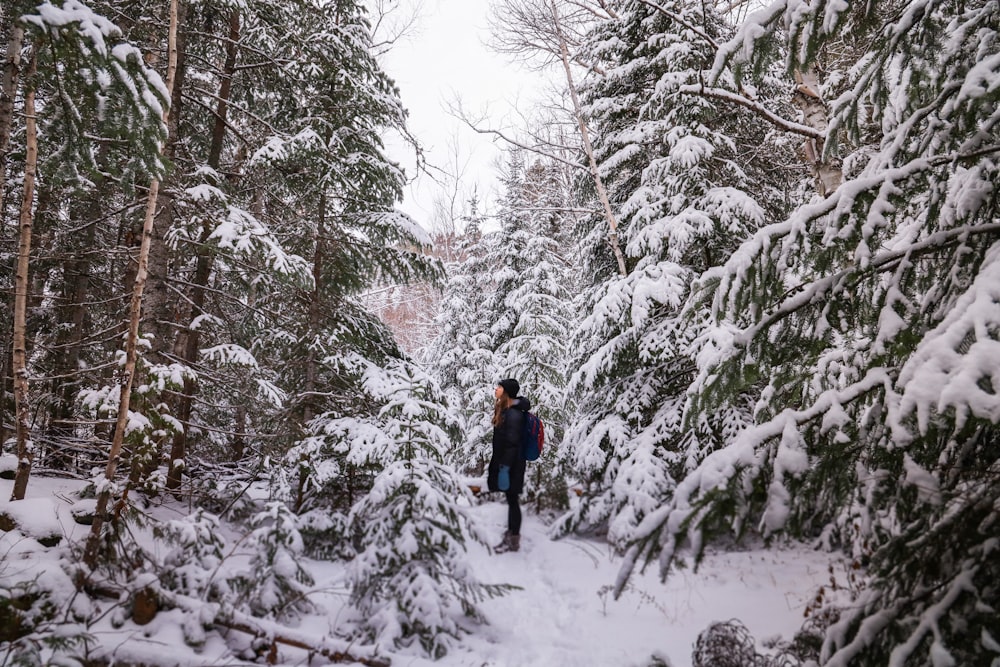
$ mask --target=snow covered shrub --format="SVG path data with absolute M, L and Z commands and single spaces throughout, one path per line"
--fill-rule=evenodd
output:
M 99 549 L 100 556 L 97 561 L 95 571 L 99 571 L 111 581 L 121 583 L 130 581 L 138 572 L 156 572 L 156 559 L 147 549 L 148 543 L 142 539 L 141 532 L 149 528 L 152 522 L 144 512 L 128 503 L 108 507 L 112 519 L 106 522 L 100 538 Z
M 161 562 L 158 586 L 168 590 L 200 601 L 225 603 L 232 599 L 232 589 L 222 570 L 226 556 L 226 543 L 221 534 L 221 525 L 218 517 L 200 509 L 183 519 L 167 521 L 154 527 L 154 535 L 174 547 L 166 553 Z M 206 627 L 211 620 L 196 613 L 186 613 L 182 625 L 185 641 L 190 645 L 197 646 L 202 644 L 206 637 Z
M 173 547 L 163 556 L 160 583 L 166 589 L 205 601 L 218 601 L 227 597 L 230 591 L 227 583 L 219 572 L 225 558 L 226 543 L 221 534 L 219 517 L 200 509 L 193 514 L 181 519 L 167 521 L 154 527 L 154 535 Z
M 86 653 L 87 647 L 93 640 L 83 623 L 93 610 L 88 598 L 78 595 L 70 575 L 73 565 L 59 557 L 60 548 L 39 549 L 38 544 L 16 529 L 0 534 L 0 665 L 13 665 L 23 667 L 77 667 L 80 663 L 75 659 Z
M 379 431 L 377 413 L 380 405 L 365 392 L 366 377 L 382 364 L 392 364 L 397 362 L 386 358 L 374 363 L 355 352 L 325 359 L 337 380 L 331 379 L 346 395 L 337 395 L 336 408 L 317 413 L 305 425 L 305 433 L 279 458 L 265 464 L 270 480 L 272 497 L 284 499 L 297 515 L 316 509 L 347 513 L 352 505 L 371 488 L 372 481 L 391 450 L 391 441 Z
M 363 617 L 358 632 L 367 638 L 398 648 L 418 643 L 425 653 L 438 658 L 445 654 L 466 627 L 466 620 L 483 620 L 476 604 L 486 597 L 500 595 L 509 587 L 482 584 L 476 581 L 464 556 L 466 537 L 485 541 L 466 513 L 469 493 L 452 469 L 441 464 L 442 456 L 452 441 L 453 423 L 431 379 L 414 365 L 401 363 L 388 369 L 370 368 L 366 376 L 366 390 L 383 403 L 374 441 L 386 443 L 386 454 L 394 458 L 375 479 L 371 491 L 354 506 L 348 520 L 357 555 L 348 568 L 351 598 Z
M 324 413 L 311 420 L 308 426 L 310 435 L 298 441 L 284 456 L 280 466 L 275 466 L 272 478 L 272 497 L 285 498 L 298 514 L 318 509 L 347 513 L 352 504 L 369 489 L 383 456 L 380 452 L 386 444 L 376 436 L 372 440 L 365 437 L 355 438 L 355 434 L 368 428 L 368 420 L 351 416 L 338 416 L 334 413 Z
M 426 653 L 434 658 L 443 656 L 467 627 L 465 619 L 483 621 L 476 604 L 483 599 L 503 594 L 510 587 L 499 585 L 487 585 L 477 582 L 464 557 L 465 530 L 474 530 L 464 512 L 455 499 L 464 496 L 463 490 L 451 470 L 431 461 L 417 460 L 391 463 L 376 479 L 375 486 L 351 513 L 351 524 L 358 546 L 358 556 L 349 564 L 348 579 L 352 589 L 351 599 L 363 616 L 361 632 L 368 639 L 399 648 L 418 642 Z
M 13 667 L 81 667 L 86 664 L 80 657 L 85 655 L 89 644 L 94 643 L 95 638 L 87 632 L 83 625 L 68 623 L 44 624 L 33 631 L 10 642 L 0 642 L 0 664 Z
M 193 496 L 197 497 L 199 508 L 229 520 L 238 521 L 248 520 L 258 508 L 248 491 L 256 483 L 252 481 L 253 472 L 234 472 L 231 468 L 218 466 L 200 466 L 188 471 L 191 473 L 187 480 L 187 486 Z
M 303 553 L 303 542 L 299 531 L 297 518 L 283 502 L 272 501 L 250 521 L 252 530 L 245 544 L 251 553 L 249 569 L 232 580 L 232 585 L 240 594 L 239 602 L 248 607 L 254 615 L 271 618 L 284 619 L 312 610 L 312 606 L 307 596 L 313 581 L 311 575 L 304 569 L 299 561 Z
M 298 518 L 304 545 L 304 553 L 312 558 L 347 560 L 351 559 L 355 554 L 349 534 L 348 519 L 344 514 L 327 510 L 316 509 L 302 514 Z
M 154 496 L 163 490 L 166 479 L 164 470 L 160 469 L 160 452 L 168 441 L 184 427 L 170 413 L 170 409 L 163 399 L 164 392 L 182 390 L 185 378 L 193 377 L 193 371 L 180 364 L 151 364 L 140 354 L 137 359 L 132 394 L 129 404 L 129 415 L 124 436 L 123 457 L 128 459 L 129 471 L 128 487 Z M 78 398 L 82 407 L 96 419 L 114 419 L 118 412 L 121 388 L 116 384 L 81 391 Z M 138 339 L 139 352 L 149 349 L 152 344 L 148 336 Z M 118 350 L 119 363 L 124 363 L 124 350 Z M 103 470 L 95 478 L 95 483 L 102 483 Z

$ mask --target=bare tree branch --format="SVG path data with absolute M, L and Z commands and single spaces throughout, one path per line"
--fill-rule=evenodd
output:
M 536 145 L 531 145 L 518 140 L 511 136 L 501 130 L 489 128 L 481 128 L 463 115 L 456 116 L 461 120 L 471 129 L 478 134 L 494 136 L 513 146 L 555 161 L 575 169 L 586 170 L 586 167 L 577 162 L 571 161 L 541 149 Z

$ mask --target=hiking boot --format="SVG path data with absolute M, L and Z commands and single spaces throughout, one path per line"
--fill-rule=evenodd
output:
M 515 552 L 519 551 L 520 545 L 520 535 L 510 535 L 508 539 L 509 551 Z
M 493 548 L 494 553 L 503 553 L 507 551 L 511 550 L 511 536 L 509 531 L 505 531 L 502 539 L 500 543 Z

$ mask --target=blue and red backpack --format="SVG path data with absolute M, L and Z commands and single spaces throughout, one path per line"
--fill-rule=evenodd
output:
M 524 459 L 528 461 L 534 461 L 538 459 L 544 447 L 544 426 L 541 420 L 534 414 L 530 412 L 525 412 L 525 426 L 526 434 L 524 439 L 523 452 Z

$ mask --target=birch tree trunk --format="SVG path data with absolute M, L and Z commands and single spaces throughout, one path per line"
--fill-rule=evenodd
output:
M 608 242 L 616 260 L 620 275 L 625 277 L 628 273 L 626 263 L 618 238 L 618 223 L 614 214 L 603 180 L 600 175 L 588 129 L 583 113 L 572 72 L 572 62 L 565 33 L 562 29 L 559 13 L 555 0 L 549 0 L 554 29 L 559 45 L 559 56 L 563 66 L 567 84 L 573 106 L 573 113 L 578 125 L 583 147 L 587 156 L 589 170 L 599 197 L 608 227 Z
M 794 104 L 802 111 L 804 124 L 817 130 L 825 137 L 828 127 L 828 114 L 826 105 L 819 93 L 819 80 L 813 68 L 809 67 L 805 71 L 795 71 L 796 89 L 793 99 Z M 810 138 L 802 145 L 803 155 L 815 179 L 815 186 L 820 196 L 825 197 L 835 191 L 843 181 L 842 168 L 838 162 L 824 158 L 824 138 Z
M 158 209 L 154 219 L 143 308 L 144 313 L 145 331 L 153 334 L 150 356 L 154 363 L 168 363 L 173 359 L 172 355 L 180 313 L 175 296 L 168 283 L 173 252 L 166 239 L 175 221 L 174 189 L 178 176 L 175 170 L 161 184 L 158 200 Z M 174 161 L 178 150 L 180 119 L 183 109 L 182 93 L 186 84 L 187 5 L 181 4 L 178 8 L 177 62 L 167 121 L 168 138 L 163 152 L 169 160 Z
M 26 152 L 22 200 L 20 209 L 18 255 L 15 277 L 15 300 L 13 318 L 13 340 L 12 371 L 14 387 L 16 445 L 18 464 L 10 500 L 19 500 L 24 498 L 31 469 L 34 448 L 29 436 L 29 417 L 28 410 L 29 386 L 26 362 L 26 316 L 29 286 L 29 260 L 33 222 L 33 205 L 37 163 L 37 131 L 35 115 L 35 94 L 33 78 L 36 61 L 33 53 L 29 62 L 24 100 Z
M 148 258 L 160 181 L 154 177 L 150 184 L 135 278 L 129 313 L 129 325 L 126 343 L 125 367 L 121 376 L 119 410 L 103 484 L 98 495 L 94 519 L 85 549 L 84 562 L 90 569 L 95 569 L 100 549 L 101 533 L 106 517 L 113 486 L 114 477 L 121 454 L 128 418 L 132 384 L 136 363 L 138 334 L 141 312 L 143 290 L 146 278 Z M 170 0 L 170 24 L 168 36 L 168 60 L 166 86 L 168 94 L 172 93 L 175 79 L 177 62 L 177 40 L 178 0 Z M 166 122 L 169 111 L 165 111 L 164 122 Z
M 9 151 L 9 141 L 13 121 L 14 101 L 20 70 L 20 59 L 24 36 L 24 29 L 13 17 L 10 38 L 7 45 L 0 82 L 0 194 L 4 192 L 6 171 L 6 158 Z

